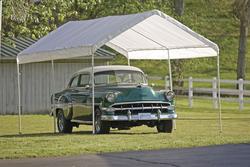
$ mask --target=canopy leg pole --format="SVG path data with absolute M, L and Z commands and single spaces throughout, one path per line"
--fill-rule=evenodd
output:
M 169 75 L 170 89 L 172 92 L 173 90 L 172 78 L 172 74 L 171 63 L 169 52 L 169 49 L 168 52 L 168 61 Z
M 19 134 L 22 134 L 22 125 L 21 122 L 22 124 L 21 119 L 21 94 L 20 81 L 20 77 L 21 73 L 20 72 L 19 65 L 17 62 L 17 73 L 18 87 L 18 110 L 19 124 Z
M 53 123 L 54 125 L 53 124 L 54 129 L 54 133 L 56 133 L 56 117 L 55 102 L 55 78 L 54 65 L 54 61 L 52 58 L 51 62 L 51 66 L 52 78 L 52 105 L 53 119 Z
M 94 89 L 94 53 L 92 53 L 92 71 L 91 75 L 92 87 L 92 133 L 95 134 L 95 103 L 94 94 L 95 96 Z
M 130 59 L 128 57 L 128 66 L 130 66 Z
M 169 80 L 170 90 L 173 91 L 172 76 L 171 62 L 169 53 L 169 49 L 168 51 L 168 61 L 169 75 Z M 177 121 L 173 120 L 173 127 L 175 131 L 177 129 L 176 122 Z
M 221 100 L 220 85 L 220 67 L 219 63 L 220 65 L 219 55 L 218 53 L 217 60 L 217 77 L 218 91 L 218 98 L 219 112 L 219 121 L 220 133 L 222 133 L 222 120 L 221 105 Z

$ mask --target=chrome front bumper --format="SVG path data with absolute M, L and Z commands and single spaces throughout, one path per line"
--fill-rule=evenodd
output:
M 156 114 L 144 113 L 140 113 L 137 115 L 118 115 L 120 116 L 114 115 L 103 115 L 101 116 L 101 120 L 106 121 L 142 121 L 142 120 L 144 121 L 149 120 L 147 121 L 152 120 L 168 120 L 175 119 L 177 118 L 177 114 L 176 113 L 172 114 L 159 114 L 161 115 Z
M 175 106 L 168 102 L 156 101 L 139 101 L 137 102 L 132 102 L 116 103 L 107 108 L 105 107 L 101 108 L 101 110 L 105 113 L 101 116 L 101 120 L 106 121 L 138 121 L 143 120 L 141 121 L 154 120 L 166 120 L 177 119 L 177 114 L 173 111 L 175 110 Z M 119 112 L 119 114 L 116 113 Z M 105 114 L 108 113 L 110 114 Z

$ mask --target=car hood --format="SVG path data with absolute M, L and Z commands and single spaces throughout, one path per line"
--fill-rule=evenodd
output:
M 154 91 L 151 87 L 143 85 L 139 85 L 137 86 L 119 86 L 110 88 L 108 91 L 111 92 L 117 93 L 117 97 L 115 101 L 115 103 L 123 102 L 127 102 L 144 101 L 165 101 L 165 99 L 163 93 L 161 93 Z

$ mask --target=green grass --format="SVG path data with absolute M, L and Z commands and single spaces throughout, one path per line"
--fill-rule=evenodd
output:
M 250 143 L 250 107 L 249 105 L 241 112 L 237 110 L 238 108 L 237 104 L 229 103 L 223 103 L 222 113 L 223 119 L 223 133 L 219 133 L 218 118 L 218 111 L 213 109 L 211 101 L 203 100 L 194 100 L 194 109 L 187 108 L 187 99 L 182 98 L 178 98 L 176 102 L 177 106 L 177 110 L 179 117 L 177 121 L 177 129 L 171 134 L 158 134 L 155 128 L 141 127 L 132 128 L 130 131 L 124 131 L 112 130 L 110 135 L 91 135 L 91 126 L 80 126 L 80 128 L 75 128 L 73 134 L 53 134 L 53 122 L 52 118 L 46 115 L 25 115 L 22 120 L 23 124 L 22 135 L 18 135 L 18 116 L 0 116 L 0 158 L 44 157 L 55 156 L 75 155 L 89 153 L 116 152 L 135 150 L 151 150 L 167 148 L 174 148 L 193 147 L 224 144 L 235 143 Z

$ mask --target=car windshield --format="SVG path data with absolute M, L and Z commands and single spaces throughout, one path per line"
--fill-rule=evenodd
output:
M 95 73 L 95 84 L 97 85 L 118 84 L 146 84 L 146 80 L 142 72 L 137 71 L 121 70 L 118 70 L 114 71 L 109 71 L 99 72 Z

